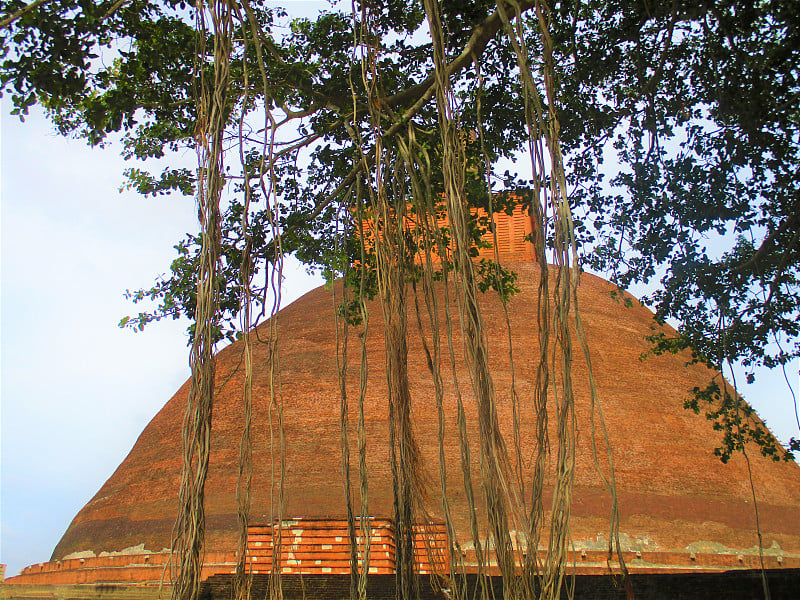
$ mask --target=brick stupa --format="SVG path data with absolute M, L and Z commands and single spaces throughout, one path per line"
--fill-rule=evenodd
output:
M 654 315 L 634 299 L 627 303 L 614 296 L 614 286 L 595 276 L 582 274 L 578 296 L 615 463 L 623 545 L 631 567 L 673 569 L 751 567 L 757 566 L 757 534 L 747 466 L 740 453 L 724 464 L 713 454 L 722 437 L 705 417 L 683 409 L 693 387 L 706 385 L 714 374 L 701 365 L 687 365 L 686 355 L 647 356 Z M 189 386 L 187 381 L 150 422 L 125 460 L 72 522 L 47 563 L 27 568 L 20 577 L 31 582 L 53 581 L 56 574 L 79 573 L 64 581 L 158 580 L 161 567 L 129 576 L 102 574 L 104 558 L 119 565 L 163 565 L 163 549 L 169 548 L 181 470 L 181 429 Z M 340 444 L 340 401 L 332 291 L 322 286 L 281 310 L 276 318 L 280 345 L 280 378 L 286 446 L 286 463 L 284 516 L 319 523 L 333 523 L 345 517 Z M 217 357 L 217 392 L 213 417 L 213 451 L 206 489 L 208 563 L 230 571 L 237 538 L 235 489 L 242 423 L 242 345 L 236 342 L 222 350 Z M 540 270 L 523 239 L 531 225 L 519 212 L 500 225 L 502 259 L 518 274 L 519 293 L 508 303 L 518 392 L 523 409 L 522 455 L 528 469 L 534 446 L 532 398 L 538 361 L 536 301 Z M 577 403 L 578 450 L 571 523 L 576 559 L 603 565 L 611 501 L 593 465 L 590 442 L 590 403 L 585 362 L 576 346 L 574 372 Z M 772 462 L 750 446 L 749 452 L 768 567 L 800 566 L 800 467 L 793 462 Z M 381 309 L 373 301 L 367 345 L 369 380 L 365 403 L 370 514 L 379 520 L 392 518 L 392 500 Z M 276 463 L 270 459 L 269 373 L 266 340 L 268 324 L 262 325 L 254 347 L 254 465 L 251 522 L 269 522 Z M 430 480 L 429 511 L 440 519 L 437 422 L 433 388 L 414 315 L 409 313 L 409 365 L 415 429 Z M 481 297 L 502 427 L 511 439 L 511 409 L 507 331 L 501 302 L 491 291 Z M 447 462 L 451 506 L 461 544 L 469 550 L 468 511 L 461 474 L 453 383 L 447 379 L 445 393 Z M 356 435 L 359 361 L 357 336 L 351 331 L 348 377 L 352 477 L 357 481 Z M 458 376 L 467 409 L 474 462 L 478 455 L 475 406 L 459 346 Z M 551 491 L 548 485 L 544 506 L 549 506 Z M 352 489 L 358 511 L 358 488 Z M 477 488 L 480 515 L 484 508 Z

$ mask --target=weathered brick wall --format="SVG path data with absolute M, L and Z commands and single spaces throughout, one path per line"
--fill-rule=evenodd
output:
M 155 553 L 126 553 L 107 556 L 76 558 L 37 564 L 25 568 L 19 576 L 7 580 L 12 584 L 125 584 L 156 583 L 171 580 L 168 570 L 169 552 Z M 281 527 L 280 558 L 281 572 L 311 574 L 348 574 L 350 570 L 350 542 L 347 521 L 339 519 L 292 519 L 283 521 Z M 433 572 L 444 573 L 449 572 L 447 540 L 444 524 L 433 524 L 415 527 L 415 554 L 418 572 L 424 574 Z M 395 569 L 395 535 L 392 521 L 385 519 L 370 519 L 370 550 L 369 573 L 374 574 L 393 574 Z M 273 528 L 271 524 L 255 524 L 248 527 L 248 549 L 250 570 L 255 574 L 270 573 L 273 567 Z M 231 552 L 216 553 L 210 552 L 205 555 L 202 577 L 206 578 L 219 573 L 233 573 L 238 556 Z
M 169 574 L 164 571 L 170 554 L 163 553 L 127 554 L 64 560 L 38 564 L 27 567 L 17 576 L 5 580 L 7 584 L 150 584 L 169 580 Z M 346 525 L 339 521 L 292 520 L 286 524 L 282 537 L 282 572 L 310 574 L 349 574 L 349 538 Z M 630 571 L 635 574 L 701 572 L 759 569 L 760 561 L 758 554 L 706 553 L 687 552 L 625 552 L 623 556 Z M 415 547 L 418 573 L 431 573 L 431 556 L 437 563 L 437 573 L 449 572 L 446 535 L 437 527 L 424 535 L 418 534 Z M 370 563 L 370 574 L 390 574 L 394 572 L 394 534 L 390 521 L 375 520 L 372 524 L 373 533 Z M 270 573 L 272 548 L 270 526 L 255 525 L 250 528 L 249 548 L 252 573 L 259 574 Z M 605 575 L 608 570 L 605 551 L 576 550 L 569 555 L 569 572 L 581 575 Z M 207 553 L 203 573 L 204 578 L 217 574 L 229 574 L 235 570 L 236 553 Z M 772 553 L 764 556 L 765 567 L 773 572 L 800 570 L 800 557 Z M 467 572 L 475 572 L 477 568 L 474 552 L 468 550 L 461 558 Z M 540 559 L 544 559 L 544 552 L 540 551 Z M 497 574 L 496 569 L 490 568 L 490 572 Z
M 738 570 L 724 572 L 634 573 L 629 580 L 636 600 L 759 600 L 764 598 L 759 570 Z M 81 598 L 87 600 L 149 600 L 156 597 L 159 586 L 154 582 L 149 585 L 114 584 L 94 582 L 68 585 L 55 582 L 45 585 L 30 582 L 16 585 L 5 583 L 0 585 L 0 600 L 29 600 L 47 598 L 51 600 L 63 600 Z M 349 597 L 349 576 L 341 574 L 283 574 L 282 579 L 283 596 L 287 600 L 314 598 L 321 600 L 343 600 Z M 606 574 L 579 574 L 574 579 L 576 600 L 627 600 L 626 591 Z M 800 587 L 800 569 L 769 569 L 766 573 L 772 600 L 798 600 Z M 203 584 L 200 600 L 229 600 L 231 596 L 232 576 L 230 572 L 211 575 Z M 394 575 L 369 575 L 368 582 L 368 597 L 372 600 L 394 600 Z M 437 593 L 430 576 L 421 575 L 421 600 L 444 600 L 445 596 Z M 254 575 L 253 598 L 266 598 L 269 575 Z M 496 599 L 502 598 L 502 584 L 498 577 L 491 579 Z M 474 591 L 476 578 L 472 575 L 468 577 L 468 586 Z M 168 585 L 162 597 L 169 597 Z
M 658 572 L 717 571 L 756 569 L 761 569 L 761 559 L 756 552 L 742 553 L 719 552 L 697 553 L 686 550 L 682 552 L 674 551 L 654 551 L 650 552 L 632 551 L 623 551 L 623 558 L 630 571 L 640 573 Z M 568 552 L 569 571 L 581 574 L 603 574 L 607 572 L 607 550 L 576 550 Z M 768 569 L 800 569 L 800 556 L 768 551 L 764 557 L 764 566 Z M 467 572 L 477 572 L 477 561 L 474 550 L 469 550 L 462 553 L 462 560 Z M 546 554 L 545 550 L 539 550 L 540 561 L 544 561 Z
M 342 520 L 295 519 L 283 522 L 280 532 L 280 555 L 281 573 L 322 573 L 346 574 L 350 572 L 350 542 L 347 522 Z M 370 521 L 370 573 L 393 573 L 395 562 L 394 532 L 391 521 L 382 518 Z M 254 573 L 269 573 L 273 567 L 273 541 L 276 534 L 270 524 L 249 526 L 248 547 L 251 558 L 251 568 Z M 361 544 L 360 534 L 356 542 Z
M 28 585 L 0 585 L 0 600 L 164 600 L 171 597 L 171 586 L 141 585 L 136 586 L 108 584 L 56 585 L 43 585 L 32 584 Z
M 351 556 L 349 532 L 347 521 L 339 519 L 293 519 L 282 522 L 281 531 L 280 561 L 282 573 L 325 574 L 349 574 L 351 569 L 350 562 Z M 434 572 L 444 573 L 449 571 L 449 559 L 447 535 L 443 524 L 415 525 L 414 553 L 417 571 L 423 574 Z M 395 551 L 396 545 L 394 525 L 390 519 L 369 519 L 370 541 L 369 574 L 393 574 L 395 569 Z M 273 569 L 273 527 L 269 524 L 249 526 L 248 549 L 251 559 L 251 567 L 254 573 L 267 573 Z M 356 543 L 361 546 L 360 525 L 356 519 Z
M 723 465 L 712 453 L 720 438 L 703 415 L 684 410 L 683 405 L 693 387 L 706 385 L 713 374 L 699 365 L 686 366 L 687 356 L 653 356 L 639 360 L 651 348 L 644 336 L 651 334 L 652 313 L 631 299 L 631 306 L 611 297 L 613 286 L 586 273 L 581 280 L 579 298 L 615 464 L 621 531 L 645 551 L 681 550 L 695 543 L 710 542 L 734 549 L 752 548 L 757 540 L 746 465 L 739 455 Z M 278 317 L 281 379 L 284 398 L 285 460 L 284 515 L 319 519 L 345 517 L 341 474 L 339 385 L 331 289 L 316 289 L 283 310 Z M 144 544 L 149 550 L 169 547 L 181 466 L 180 445 L 163 442 L 180 439 L 188 384 L 151 421 L 122 465 L 75 519 L 54 552 L 54 560 L 86 549 L 96 553 Z M 233 552 L 237 543 L 235 490 L 241 425 L 241 344 L 224 348 L 216 358 L 220 388 L 214 407 L 214 446 L 206 489 L 208 547 Z M 519 293 L 508 303 L 524 461 L 535 446 L 535 415 L 531 403 L 538 364 L 538 328 L 535 317 L 540 268 L 532 262 L 507 264 L 518 273 Z M 383 343 L 380 326 L 370 327 L 365 343 L 370 360 L 367 391 L 364 405 L 370 513 L 384 518 L 393 514 L 393 504 Z M 575 542 L 595 542 L 609 530 L 610 498 L 598 476 L 590 449 L 591 407 L 585 361 L 576 359 L 574 368 L 578 438 L 571 529 Z M 774 463 L 755 452 L 751 453 L 763 543 L 800 555 L 800 469 L 795 463 Z M 415 431 L 428 481 L 438 482 L 439 440 L 435 395 L 420 335 L 410 328 L 408 365 L 414 401 Z M 493 293 L 480 298 L 489 341 L 500 428 L 510 441 L 512 432 L 511 373 L 503 305 Z M 471 539 L 470 509 L 464 491 L 454 382 L 444 385 L 446 479 L 455 529 L 462 545 Z M 270 369 L 262 368 L 254 373 L 253 408 L 254 448 L 270 448 Z M 274 508 L 270 506 L 273 461 L 263 449 L 254 462 L 251 518 L 268 522 Z M 465 383 L 463 392 L 474 482 L 480 481 L 476 406 Z M 347 390 L 353 399 L 360 393 L 359 352 L 349 353 Z M 438 483 L 431 483 L 427 507 L 432 517 L 443 519 Z M 254 343 L 254 364 L 269 365 L 267 344 Z M 486 530 L 486 508 L 480 493 L 475 500 L 482 536 Z M 469 372 L 456 351 L 458 381 L 469 382 Z M 357 403 L 351 402 L 349 423 L 358 423 Z M 543 501 L 549 507 L 553 491 L 546 485 Z M 379 321 L 380 305 L 371 302 L 370 311 Z M 601 452 L 600 464 L 607 473 L 609 459 Z M 357 460 L 353 429 L 350 460 Z M 439 296 L 440 313 L 444 310 L 444 297 Z
M 78 558 L 36 564 L 24 568 L 19 575 L 6 579 L 5 583 L 12 585 L 28 585 L 32 584 L 45 585 L 106 584 L 158 584 L 163 580 L 167 582 L 171 579 L 168 570 L 169 552 L 161 552 Z M 202 578 L 206 578 L 219 573 L 232 573 L 236 562 L 236 555 L 230 552 L 222 553 L 208 552 L 205 556 Z

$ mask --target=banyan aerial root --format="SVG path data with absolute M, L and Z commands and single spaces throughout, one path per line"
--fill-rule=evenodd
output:
M 586 358 L 577 305 L 578 274 L 574 235 L 559 140 L 557 79 L 548 29 L 548 6 L 540 0 L 525 5 L 537 16 L 534 24 L 523 22 L 521 5 L 498 3 L 496 15 L 517 58 L 518 86 L 524 98 L 534 196 L 528 208 L 537 227 L 534 243 L 541 274 L 536 314 L 539 324 L 537 384 L 532 402 L 536 416 L 536 458 L 529 482 L 522 466 L 516 404 L 526 402 L 512 386 L 514 421 L 513 460 L 500 427 L 477 276 L 472 259 L 473 234 L 466 188 L 470 172 L 465 139 L 484 136 L 479 113 L 478 132 L 465 132 L 461 123 L 464 109 L 450 80 L 454 69 L 438 2 L 423 1 L 433 49 L 433 80 L 427 100 L 435 101 L 437 115 L 436 154 L 429 152 L 430 132 L 420 144 L 417 129 L 383 102 L 377 8 L 364 3 L 352 14 L 361 74 L 348 80 L 353 101 L 346 130 L 361 153 L 353 158 L 353 176 L 333 192 L 342 221 L 336 261 L 347 282 L 358 281 L 354 298 L 345 294 L 345 306 L 358 305 L 359 321 L 367 322 L 365 281 L 371 268 L 382 311 L 388 398 L 387 417 L 393 485 L 398 599 L 409 600 L 419 594 L 415 568 L 415 527 L 430 520 L 426 507 L 429 483 L 414 432 L 412 392 L 408 374 L 409 283 L 421 281 L 426 319 L 414 294 L 417 328 L 431 331 L 431 345 L 424 344 L 436 395 L 439 424 L 439 484 L 450 549 L 450 589 L 459 600 L 466 594 L 461 557 L 449 507 L 444 445 L 443 372 L 451 371 L 458 400 L 457 418 L 464 492 L 468 501 L 482 600 L 491 596 L 485 579 L 492 564 L 501 570 L 505 598 L 558 599 L 565 581 L 576 442 L 572 365 L 574 359 L 571 332 L 575 320 Z M 192 600 L 197 597 L 203 548 L 203 486 L 208 466 L 214 386 L 213 336 L 219 308 L 216 272 L 220 262 L 219 235 L 220 203 L 225 183 L 224 144 L 235 30 L 254 50 L 265 98 L 271 94 L 269 73 L 263 55 L 263 35 L 248 4 L 211 2 L 197 6 L 198 57 L 206 56 L 205 43 L 214 43 L 211 71 L 198 58 L 195 89 L 198 118 L 195 133 L 201 174 L 197 194 L 204 248 L 198 276 L 196 326 L 192 350 L 192 386 L 184 433 L 185 463 L 173 550 L 179 561 L 174 598 Z M 346 373 L 349 312 L 345 312 L 337 348 L 341 386 L 342 465 L 352 562 L 351 599 L 364 600 L 368 558 L 368 500 L 363 413 L 367 366 L 362 334 L 358 432 L 361 529 L 359 545 L 352 498 Z M 251 316 L 250 293 L 242 294 L 245 376 L 244 419 L 238 491 L 240 538 L 236 600 L 249 597 L 246 538 L 252 458 L 250 427 L 252 399 Z M 285 459 L 277 352 L 276 301 L 270 331 L 271 414 L 275 410 L 278 430 L 270 451 L 278 456 L 278 490 L 273 502 L 274 536 L 272 597 L 281 598 L 281 529 Z M 466 416 L 456 366 L 456 354 L 464 354 L 477 411 L 479 481 L 472 478 Z M 273 149 L 279 124 L 267 109 L 261 162 L 252 173 L 267 198 L 273 197 L 278 154 Z M 252 279 L 249 232 L 250 176 L 246 176 L 242 232 L 241 288 L 249 291 Z M 277 201 L 269 211 L 275 255 L 268 264 L 273 279 L 282 262 Z M 546 455 L 555 453 L 553 506 L 543 506 Z M 613 500 L 611 531 L 618 550 L 618 513 L 612 475 L 608 480 Z M 525 41 L 536 29 L 542 60 L 532 61 Z M 476 494 L 483 496 L 486 530 L 475 514 Z M 359 98 L 364 96 L 369 125 L 365 130 L 359 121 Z M 436 289 L 444 286 L 445 324 L 441 324 Z M 352 238 L 358 240 L 356 265 L 346 250 Z M 553 288 L 551 293 L 547 248 L 552 248 Z M 474 52 L 470 58 L 481 83 L 480 60 Z M 488 153 L 482 149 L 485 173 L 492 171 Z M 546 541 L 545 559 L 540 562 L 537 549 Z M 461 328 L 462 347 L 458 350 L 454 330 Z M 555 364 L 561 377 L 557 385 L 550 374 Z M 492 198 L 491 179 L 486 178 L 484 192 Z M 549 439 L 548 424 L 555 426 L 556 440 Z M 244 151 L 239 151 L 243 168 L 249 164 Z M 458 314 L 451 315 L 451 296 Z

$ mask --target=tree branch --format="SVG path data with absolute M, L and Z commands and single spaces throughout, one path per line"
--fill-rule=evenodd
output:
M 34 1 L 0 21 L 0 29 L 5 28 L 27 13 L 43 4 L 51 1 L 52 0 L 34 0 Z
M 402 127 L 432 98 L 436 90 L 436 81 L 435 74 L 431 73 L 420 83 L 404 91 L 384 99 L 381 104 L 392 106 L 415 100 L 414 104 L 405 111 L 399 120 L 392 125 L 381 138 L 388 140 L 395 136 Z M 472 62 L 474 56 L 479 56 L 485 49 L 491 39 L 495 36 L 502 26 L 499 10 L 495 10 L 486 20 L 475 28 L 467 43 L 459 56 L 447 65 L 446 76 L 451 77 Z M 352 184 L 363 167 L 364 161 L 359 161 L 336 189 L 321 202 L 315 209 L 311 216 L 318 216 L 333 199 Z M 533 7 L 535 3 L 533 0 L 524 0 L 518 4 L 519 13 L 515 7 L 509 7 L 508 14 L 510 19 Z
M 800 213 L 796 212 L 783 220 L 777 229 L 776 229 L 766 237 L 751 258 L 735 267 L 733 271 L 744 274 L 755 269 L 760 269 L 759 264 L 772 249 L 775 244 L 776 239 L 790 228 L 800 230 Z
M 446 74 L 449 78 L 464 68 L 473 61 L 473 56 L 480 56 L 487 46 L 501 28 L 503 24 L 499 10 L 495 10 L 485 21 L 475 27 L 467 43 L 459 56 L 448 64 L 446 70 Z M 384 102 L 390 106 L 394 106 L 419 99 L 428 94 L 428 98 L 434 94 L 430 91 L 435 87 L 435 73 L 431 72 L 422 82 L 392 96 L 385 98 Z M 533 0 L 522 0 L 517 6 L 509 4 L 506 11 L 510 20 L 516 18 L 520 14 L 534 7 L 535 3 Z
M 488 18 L 474 28 L 470 37 L 461 53 L 447 65 L 446 76 L 451 77 L 463 69 L 473 61 L 473 56 L 480 56 L 503 25 L 499 10 L 495 10 Z M 404 119 L 410 118 L 420 110 L 434 94 L 436 81 L 435 73 L 431 72 L 423 81 L 394 95 L 378 99 L 381 106 L 393 107 L 414 101 L 413 107 L 404 113 Z M 297 90 L 308 94 L 334 108 L 339 112 L 346 112 L 345 107 L 352 103 L 352 98 L 329 96 L 322 92 L 300 83 L 287 81 L 287 85 Z M 522 0 L 517 6 L 509 5 L 506 10 L 510 20 L 516 17 L 535 6 L 534 0 Z M 276 51 L 267 44 L 274 56 L 284 65 L 286 64 Z M 369 109 L 363 105 L 355 111 L 357 115 L 366 113 Z
M 0 21 L 0 29 L 6 28 L 9 26 L 21 17 L 40 6 L 51 1 L 52 0 L 35 0 L 9 16 Z M 131 0 L 117 0 L 108 10 L 103 16 L 103 18 L 107 18 L 116 12 L 123 5 Z

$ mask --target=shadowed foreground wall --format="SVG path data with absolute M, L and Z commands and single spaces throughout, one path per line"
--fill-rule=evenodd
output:
M 631 576 L 631 587 L 637 600 L 748 600 L 763 598 L 759 571 L 735 571 L 720 573 L 677 573 L 635 574 Z M 103 586 L 37 586 L 27 585 L 5 586 L 0 584 L 0 600 L 30 600 L 46 598 L 53 600 L 153 600 L 170 597 L 170 587 L 165 587 L 159 595 L 159 587 Z M 349 576 L 284 576 L 282 580 L 283 596 L 288 600 L 301 600 L 307 598 L 347 598 L 349 594 Z M 575 578 L 575 600 L 627 600 L 626 590 L 615 586 L 614 581 L 606 575 L 582 575 Z M 800 582 L 800 570 L 785 570 L 767 572 L 772 600 L 796 600 Z M 232 596 L 231 577 L 223 575 L 210 578 L 201 587 L 200 600 L 229 600 Z M 370 600 L 395 600 L 394 575 L 379 575 L 369 577 L 367 591 Z M 432 587 L 424 577 L 420 589 L 420 600 L 447 600 L 446 596 Z M 253 582 L 252 594 L 254 598 L 267 598 L 267 576 L 257 576 Z M 493 580 L 495 598 L 501 598 L 502 588 L 498 580 Z M 469 582 L 474 588 L 474 578 Z
M 685 573 L 633 574 L 629 580 L 636 600 L 750 600 L 763 598 L 760 571 L 738 571 L 718 573 Z M 310 598 L 348 598 L 349 577 L 331 577 L 309 576 L 302 578 L 296 576 L 285 578 L 283 588 L 284 597 L 292 600 Z M 627 600 L 626 591 L 607 575 L 579 575 L 574 580 L 574 600 Z M 766 573 L 772 600 L 796 600 L 800 582 L 800 570 L 784 570 Z M 202 585 L 200 600 L 226 600 L 232 597 L 231 576 L 215 576 Z M 373 576 L 368 583 L 367 594 L 371 600 L 395 600 L 394 576 Z M 420 587 L 420 600 L 447 600 L 449 596 L 439 591 L 428 578 L 423 578 Z M 267 597 L 267 577 L 260 577 L 253 582 L 253 597 Z M 502 582 L 498 576 L 492 579 L 493 597 L 500 599 L 503 593 Z M 475 576 L 468 576 L 468 597 L 472 597 L 477 582 Z M 567 583 L 562 588 L 562 597 L 567 598 Z

